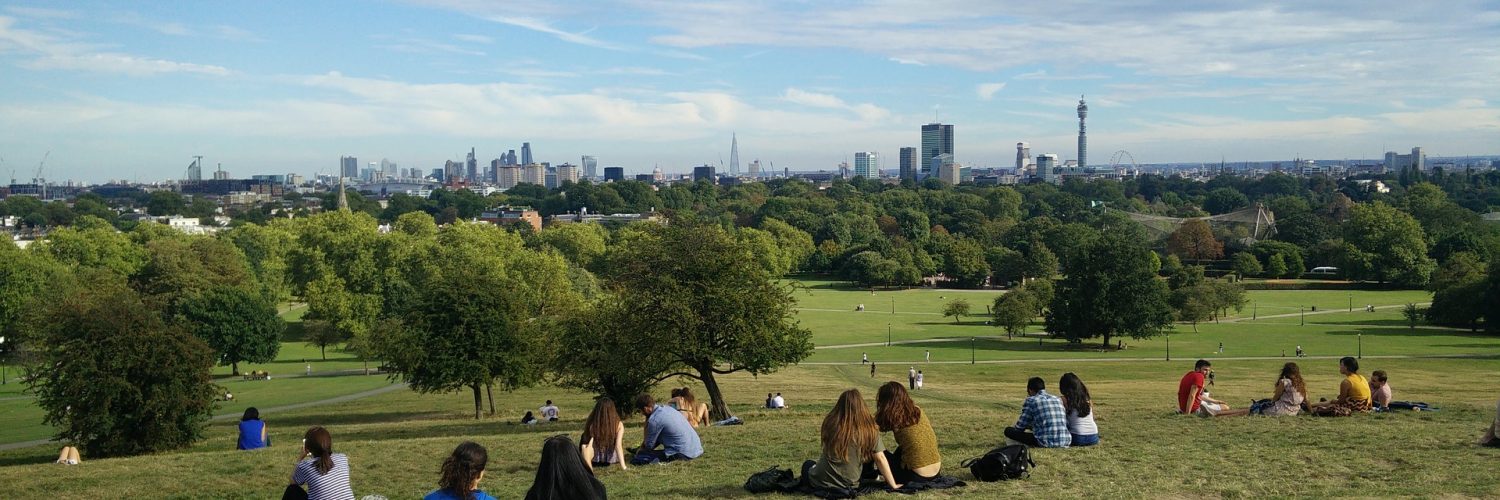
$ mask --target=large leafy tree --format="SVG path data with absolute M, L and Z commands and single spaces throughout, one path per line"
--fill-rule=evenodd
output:
M 275 304 L 257 292 L 241 287 L 219 287 L 187 296 L 175 307 L 177 317 L 186 328 L 214 349 L 218 363 L 231 366 L 233 374 L 238 375 L 238 362 L 266 363 L 276 358 L 285 324 L 278 315 Z
M 770 373 L 789 363 L 796 363 L 811 353 L 810 332 L 793 320 L 795 301 L 791 287 L 774 280 L 752 257 L 748 248 L 718 226 L 676 224 L 666 227 L 645 227 L 638 236 L 620 244 L 609 256 L 607 283 L 617 297 L 626 304 L 652 304 L 635 310 L 621 327 L 621 334 L 652 348 L 627 354 L 648 366 L 661 366 L 657 381 L 678 375 L 703 381 L 711 400 L 711 412 L 715 419 L 727 418 L 729 412 L 716 376 L 742 371 L 754 374 Z
M 147 453 L 187 447 L 201 437 L 220 391 L 212 382 L 213 352 L 202 340 L 165 321 L 162 313 L 149 305 L 117 275 L 86 269 L 78 283 L 58 283 L 25 317 L 29 340 L 39 355 L 28 375 L 28 383 L 44 413 L 43 421 L 57 429 L 56 439 L 77 444 L 84 454 L 103 457 Z
M 1114 233 L 1107 233 L 1101 238 L 1094 241 L 1074 258 L 1067 276 L 1061 281 L 1045 317 L 1047 331 L 1053 335 L 1076 341 L 1102 337 L 1104 346 L 1109 346 L 1111 337 L 1123 335 L 1138 339 L 1154 337 L 1170 327 L 1173 316 L 1172 309 L 1168 302 L 1168 287 L 1152 273 L 1150 251 L 1137 239 Z
M 990 274 L 990 269 L 985 257 L 983 249 L 979 244 L 969 238 L 961 238 L 947 249 L 944 269 L 951 279 L 955 279 L 957 285 L 964 288 L 977 288 L 983 285 Z
M 1005 329 L 1009 338 L 1018 333 L 1024 333 L 1026 327 L 1035 316 L 1036 310 L 1033 296 L 1023 287 L 998 296 L 995 300 L 993 307 L 993 325 Z
M 1167 246 L 1169 252 L 1186 260 L 1199 261 L 1217 259 L 1223 257 L 1223 245 L 1215 236 L 1212 230 L 1206 222 L 1200 219 L 1189 219 L 1168 237 Z
M 1422 286 L 1427 284 L 1435 265 L 1427 255 L 1427 248 L 1423 229 L 1413 217 L 1382 202 L 1356 205 L 1344 225 L 1344 239 L 1358 250 L 1369 264 L 1361 278 L 1383 282 L 1390 281 L 1409 286 Z

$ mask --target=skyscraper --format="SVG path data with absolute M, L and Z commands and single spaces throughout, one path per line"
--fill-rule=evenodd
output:
M 931 173 L 937 177 L 938 179 L 951 185 L 956 185 L 960 183 L 960 166 L 954 162 L 951 154 L 944 153 L 933 158 L 930 165 Z
M 1082 95 L 1077 108 L 1077 113 L 1079 120 L 1079 131 L 1077 147 L 1077 163 L 1079 167 L 1087 167 L 1087 149 L 1085 120 L 1087 115 L 1088 109 Z
M 604 167 L 604 178 L 606 182 L 616 181 L 616 182 L 625 180 L 624 179 L 623 167 L 613 166 L 615 167 Z
M 592 180 L 597 179 L 597 159 L 595 156 L 585 155 L 581 157 L 582 177 Z
M 1048 153 L 1036 156 L 1036 166 L 1037 174 L 1046 182 L 1054 184 L 1061 184 L 1061 167 L 1057 154 Z
M 579 167 L 568 163 L 564 163 L 556 167 L 556 182 L 559 186 L 566 182 L 570 182 L 577 183 L 580 178 L 580 171 Z
M 942 154 L 954 155 L 954 147 L 953 125 L 949 124 L 932 123 L 921 126 L 921 168 L 924 173 L 931 174 L 932 159 Z
M 521 154 L 521 165 L 531 165 L 533 162 L 533 156 L 531 147 L 529 142 L 524 142 L 522 147 Z
M 1015 166 L 1016 171 L 1016 175 L 1022 175 L 1022 172 L 1027 169 L 1031 162 L 1029 147 L 1027 143 L 1023 142 L 1018 142 L 1016 146 L 1017 150 Z
M 880 164 L 879 163 L 879 157 L 877 152 L 855 152 L 854 176 L 869 179 L 874 179 L 879 177 Z
M 917 172 L 917 148 L 913 147 L 902 147 L 900 150 L 899 178 L 904 179 L 915 179 Z
M 187 171 L 186 180 L 191 181 L 201 181 L 202 177 L 201 156 L 195 156 L 194 162 L 190 164 Z
M 466 163 L 466 171 L 465 176 L 467 181 L 472 182 L 478 182 L 479 178 L 478 166 L 475 151 L 475 149 L 471 147 L 471 151 L 467 155 L 465 165 Z
M 739 160 L 737 144 L 737 135 L 732 133 L 732 142 L 730 156 L 730 162 L 729 167 L 731 176 L 738 177 L 740 173 Z
M 701 180 L 707 180 L 713 183 L 716 179 L 715 168 L 709 165 L 701 165 L 703 166 L 694 167 L 693 172 L 693 179 L 695 182 Z
M 752 178 L 759 178 L 761 173 L 760 162 L 758 159 L 749 163 L 748 168 L 748 175 Z
M 518 165 L 516 150 L 512 149 L 508 150 L 506 154 L 502 156 L 502 165 Z
M 359 176 L 359 170 L 357 158 L 350 156 L 341 157 L 341 177 L 352 178 Z

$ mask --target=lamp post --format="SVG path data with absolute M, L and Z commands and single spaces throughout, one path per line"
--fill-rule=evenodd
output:
M 894 315 L 896 311 L 895 306 L 895 298 L 894 295 L 891 299 L 892 307 L 891 311 L 893 315 Z
M 1170 361 L 1170 333 L 1169 330 L 1166 334 L 1166 361 Z
M 0 337 L 0 385 L 3 385 L 7 383 L 6 370 L 7 367 L 5 363 L 4 354 L 4 344 L 7 338 L 3 337 Z
M 1252 320 L 1256 320 L 1258 316 L 1258 304 L 1256 301 L 1252 301 Z
M 1357 357 L 1362 360 L 1362 332 L 1357 335 Z
M 1305 326 L 1305 314 L 1306 310 L 1305 306 L 1301 307 L 1300 306 L 1301 314 L 1300 319 L 1301 317 L 1300 324 L 1301 326 Z
M 891 346 L 891 323 L 888 323 L 887 348 Z
M 1352 312 L 1352 292 L 1350 292 L 1349 295 L 1349 301 L 1348 312 Z
M 971 337 L 971 365 L 975 364 L 975 337 Z

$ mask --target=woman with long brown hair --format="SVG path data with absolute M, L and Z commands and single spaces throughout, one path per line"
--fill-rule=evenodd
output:
M 1297 415 L 1301 410 L 1305 401 L 1307 390 L 1298 365 L 1294 362 L 1288 362 L 1283 367 L 1278 378 L 1271 404 L 1261 409 L 1260 414 L 1268 416 L 1290 416 Z
M 607 467 L 612 464 L 617 465 L 622 470 L 627 470 L 622 441 L 624 426 L 612 399 L 605 397 L 599 399 L 587 419 L 579 443 L 585 459 L 591 461 L 593 467 Z
M 488 460 L 486 448 L 476 443 L 467 441 L 460 444 L 442 464 L 439 488 L 425 496 L 423 500 L 495 500 L 494 497 L 483 491 L 478 489 L 479 482 L 483 479 Z
M 708 408 L 706 403 L 697 402 L 690 388 L 686 387 L 678 389 L 674 389 L 674 405 L 693 428 L 708 424 Z
M 818 460 L 804 462 L 802 482 L 815 488 L 845 490 L 859 487 L 863 465 L 873 462 L 885 483 L 892 489 L 898 489 L 902 486 L 896 482 L 884 453 L 885 449 L 874 418 L 870 413 L 858 389 L 851 389 L 842 393 L 833 408 L 823 420 L 820 433 L 822 452 Z
M 941 468 L 941 458 L 936 437 L 927 415 L 912 400 L 906 388 L 897 382 L 892 381 L 881 386 L 878 391 L 875 420 L 881 432 L 893 432 L 897 443 L 896 453 L 883 452 L 897 481 L 907 482 L 916 479 L 929 479 L 937 476 Z M 876 471 L 867 465 L 865 472 L 865 477 L 872 477 Z
M 309 500 L 351 500 L 355 498 L 349 483 L 349 467 L 347 457 L 343 454 L 333 453 L 330 433 L 322 426 L 314 426 L 305 433 L 302 452 L 291 478 L 292 485 L 306 485 Z

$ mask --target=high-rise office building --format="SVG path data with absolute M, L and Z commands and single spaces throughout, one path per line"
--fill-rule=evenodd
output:
M 707 180 L 711 182 L 716 182 L 715 167 L 708 165 L 701 165 L 703 166 L 694 167 L 693 172 L 693 178 L 694 182 L 701 180 Z
M 556 172 L 557 184 L 561 185 L 566 182 L 577 183 L 580 179 L 580 171 L 579 167 L 568 163 L 564 163 L 556 167 Z
M 470 182 L 479 182 L 479 177 L 478 166 L 475 151 L 475 149 L 471 147 L 471 151 L 467 154 L 465 162 L 465 179 Z
M 616 181 L 616 182 L 625 180 L 624 179 L 623 167 L 613 166 L 608 166 L 604 168 L 604 180 L 607 182 Z
M 517 155 L 515 150 L 511 149 L 501 156 L 502 161 L 502 165 L 518 165 Z
M 462 163 L 446 159 L 444 169 L 444 178 L 446 182 L 456 182 L 462 179 L 463 173 L 462 174 L 463 167 Z
M 954 145 L 953 124 L 931 123 L 921 126 L 921 161 L 923 172 L 929 174 L 934 173 L 930 170 L 932 159 L 942 154 L 954 155 Z
M 1015 165 L 1016 174 L 1021 175 L 1030 166 L 1031 162 L 1029 147 L 1027 143 L 1023 142 L 1018 142 L 1016 146 L 1017 151 Z
M 597 159 L 595 156 L 585 155 L 581 157 L 582 177 L 592 180 L 596 180 L 598 175 L 597 168 Z
M 495 158 L 490 163 L 485 176 L 487 181 L 497 183 L 499 182 L 499 174 L 502 163 L 502 158 Z
M 960 183 L 960 166 L 954 162 L 951 154 L 944 153 L 937 156 L 932 159 L 930 167 L 931 172 L 940 180 L 951 185 L 956 185 Z
M 913 147 L 902 147 L 900 150 L 899 179 L 915 179 L 917 176 L 917 148 Z
M 502 189 L 509 189 L 521 182 L 521 167 L 514 165 L 501 165 L 498 169 L 496 175 L 496 183 Z
M 761 173 L 760 161 L 758 159 L 752 161 L 748 166 L 748 173 L 749 177 L 754 178 L 759 178 Z
M 189 165 L 186 176 L 186 180 L 191 181 L 201 181 L 202 179 L 201 157 L 195 157 L 195 160 Z
M 869 179 L 874 179 L 879 177 L 880 164 L 879 163 L 879 157 L 877 152 L 855 152 L 854 176 Z
M 524 142 L 522 147 L 520 163 L 524 165 L 530 165 L 534 162 L 532 150 L 529 142 Z
M 358 176 L 359 172 L 358 162 L 357 158 L 350 156 L 341 157 L 341 177 L 350 178 L 354 178 Z
M 547 167 L 541 164 L 532 163 L 522 166 L 522 173 L 520 182 L 533 184 L 541 186 L 546 186 Z
M 729 168 L 731 176 L 738 177 L 740 173 L 739 159 L 737 143 L 737 135 L 732 133 L 732 143 L 731 147 Z
M 1061 172 L 1062 166 L 1059 162 L 1059 157 L 1057 154 L 1048 153 L 1036 156 L 1036 166 L 1037 174 L 1046 182 L 1054 184 L 1061 184 Z
M 1087 167 L 1087 146 L 1085 120 L 1087 115 L 1088 109 L 1082 95 L 1077 108 L 1077 115 L 1079 119 L 1079 130 L 1077 146 L 1077 165 L 1080 167 Z

